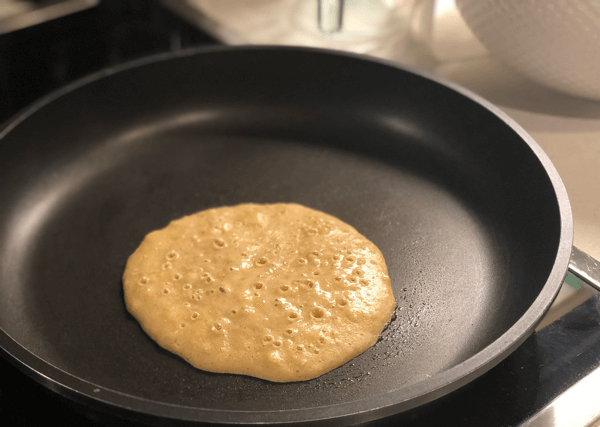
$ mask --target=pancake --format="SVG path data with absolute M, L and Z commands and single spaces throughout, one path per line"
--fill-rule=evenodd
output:
M 241 374 L 278 382 L 302 381 L 317 377 L 347 362 L 374 345 L 393 312 L 395 303 L 384 258 L 378 248 L 351 226 L 328 214 L 296 204 L 242 204 L 236 206 L 213 208 L 173 221 L 163 229 L 149 233 L 128 260 L 123 279 L 126 306 L 148 335 L 162 347 L 180 356 L 197 368 L 211 372 Z

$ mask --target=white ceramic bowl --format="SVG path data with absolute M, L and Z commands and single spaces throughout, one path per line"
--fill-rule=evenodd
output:
M 571 95 L 600 100 L 600 0 L 456 0 L 456 4 L 469 27 L 491 53 L 522 73 L 540 83 Z

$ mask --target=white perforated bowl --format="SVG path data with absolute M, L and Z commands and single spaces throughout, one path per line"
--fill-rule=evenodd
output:
M 571 95 L 600 100 L 600 0 L 456 0 L 457 6 L 470 28 L 491 53 L 519 71 L 540 83 Z

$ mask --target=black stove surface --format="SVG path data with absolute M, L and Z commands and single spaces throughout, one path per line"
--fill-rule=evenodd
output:
M 90 73 L 143 56 L 195 46 L 217 44 L 216 40 L 170 13 L 157 2 L 140 0 L 126 1 L 100 1 L 97 7 L 43 24 L 0 36 L 0 125 L 34 101 L 51 91 Z M 501 364 L 463 388 L 424 407 L 372 424 L 418 426 L 445 425 L 476 426 L 517 426 L 536 413 L 580 379 L 600 365 L 600 318 L 598 297 L 594 297 L 578 308 L 531 337 Z M 38 425 L 41 415 L 45 422 L 55 421 L 58 425 L 97 426 L 142 425 L 134 422 L 114 418 L 72 402 L 30 379 L 0 356 L 0 417 L 2 426 Z
M 144 56 L 195 46 L 217 44 L 216 40 L 183 21 L 163 8 L 157 1 L 141 0 L 104 0 L 96 7 L 39 25 L 0 35 L 0 125 L 17 112 L 49 92 L 90 73 Z

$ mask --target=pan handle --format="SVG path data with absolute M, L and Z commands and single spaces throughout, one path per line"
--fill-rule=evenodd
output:
M 597 290 L 600 291 L 600 262 L 574 246 L 572 248 L 568 270 L 565 281 L 577 289 L 580 285 L 577 284 L 577 280 L 583 281 Z

